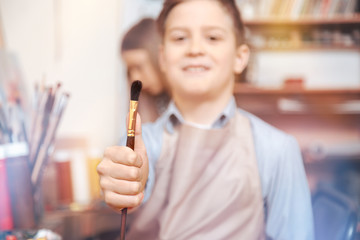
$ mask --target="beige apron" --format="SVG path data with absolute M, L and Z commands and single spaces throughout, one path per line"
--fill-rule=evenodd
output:
M 184 124 L 180 125 L 175 129 L 175 133 L 171 135 L 165 132 L 163 142 L 163 150 L 156 166 L 156 182 L 150 199 L 133 215 L 134 219 L 127 234 L 127 239 L 153 239 L 172 240 L 207 239 L 214 240 L 227 239 L 253 240 L 264 239 L 264 219 L 260 180 L 256 160 L 250 123 L 247 118 L 238 113 L 224 128 L 207 130 L 195 128 Z

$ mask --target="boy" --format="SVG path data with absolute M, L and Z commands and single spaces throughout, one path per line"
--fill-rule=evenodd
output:
M 125 147 L 110 147 L 105 152 L 104 158 L 98 167 L 105 199 L 108 204 L 116 209 L 127 207 L 134 208 L 134 221 L 131 225 L 128 235 L 130 239 L 264 239 L 264 235 L 273 239 L 313 239 L 312 217 L 310 196 L 300 152 L 295 140 L 248 113 L 237 109 L 233 95 L 234 75 L 242 72 L 248 63 L 249 49 L 244 43 L 242 22 L 234 2 L 230 0 L 167 0 L 159 17 L 158 22 L 163 41 L 160 50 L 160 65 L 168 81 L 173 99 L 167 110 L 154 124 L 144 125 L 142 133 L 139 118 L 136 130 L 135 152 Z

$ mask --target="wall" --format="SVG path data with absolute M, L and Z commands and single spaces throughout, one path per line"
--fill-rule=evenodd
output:
M 54 83 L 60 80 L 63 84 L 63 89 L 70 92 L 71 98 L 58 132 L 58 138 L 73 137 L 88 139 L 90 146 L 100 148 L 116 143 L 119 137 L 120 126 L 125 126 L 124 115 L 126 111 L 124 101 L 127 92 L 125 84 L 120 80 L 122 72 L 117 52 L 120 30 L 122 7 L 122 0 L 109 0 L 105 2 L 98 0 L 56 0 L 52 1 L 44 0 L 25 1 L 21 0 L 0 0 L 0 6 L 3 23 L 6 45 L 6 49 L 16 55 L 21 67 L 26 88 L 29 92 L 33 91 L 34 82 L 40 80 L 45 74 L 49 83 Z
M 281 87 L 285 79 L 291 77 L 300 77 L 304 79 L 306 88 L 311 89 L 328 88 L 326 89 L 347 88 L 360 88 L 360 52 L 352 50 L 328 50 L 312 50 L 290 51 L 263 51 L 252 55 L 254 59 L 254 83 L 260 86 L 274 88 Z

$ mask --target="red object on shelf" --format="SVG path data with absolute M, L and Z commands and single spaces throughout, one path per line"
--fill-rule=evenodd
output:
M 58 152 L 55 156 L 56 178 L 57 178 L 56 182 L 58 183 L 58 189 L 57 193 L 58 197 L 58 201 L 60 205 L 67 205 L 73 202 L 73 194 L 72 183 L 70 155 L 69 156 L 68 152 L 63 151 L 65 152 Z
M 304 79 L 302 78 L 297 78 L 293 77 L 295 78 L 288 78 L 284 80 L 283 87 L 287 89 L 303 89 L 304 87 Z
M 6 235 L 6 240 L 17 240 L 17 237 L 13 235 L 8 235 L 7 237 Z
M 0 146 L 0 231 L 8 230 L 12 230 L 13 228 L 13 221 L 11 209 L 11 205 L 10 196 L 8 188 L 8 184 L 6 168 L 5 163 L 5 155 L 3 146 Z

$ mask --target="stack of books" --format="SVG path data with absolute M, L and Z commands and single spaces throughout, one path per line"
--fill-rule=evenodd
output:
M 261 18 L 267 19 L 270 18 L 298 19 L 303 17 L 320 18 L 349 17 L 351 17 L 360 12 L 360 0 L 252 0 L 254 1 L 246 0 L 237 0 L 238 5 L 243 14 L 244 19 Z

